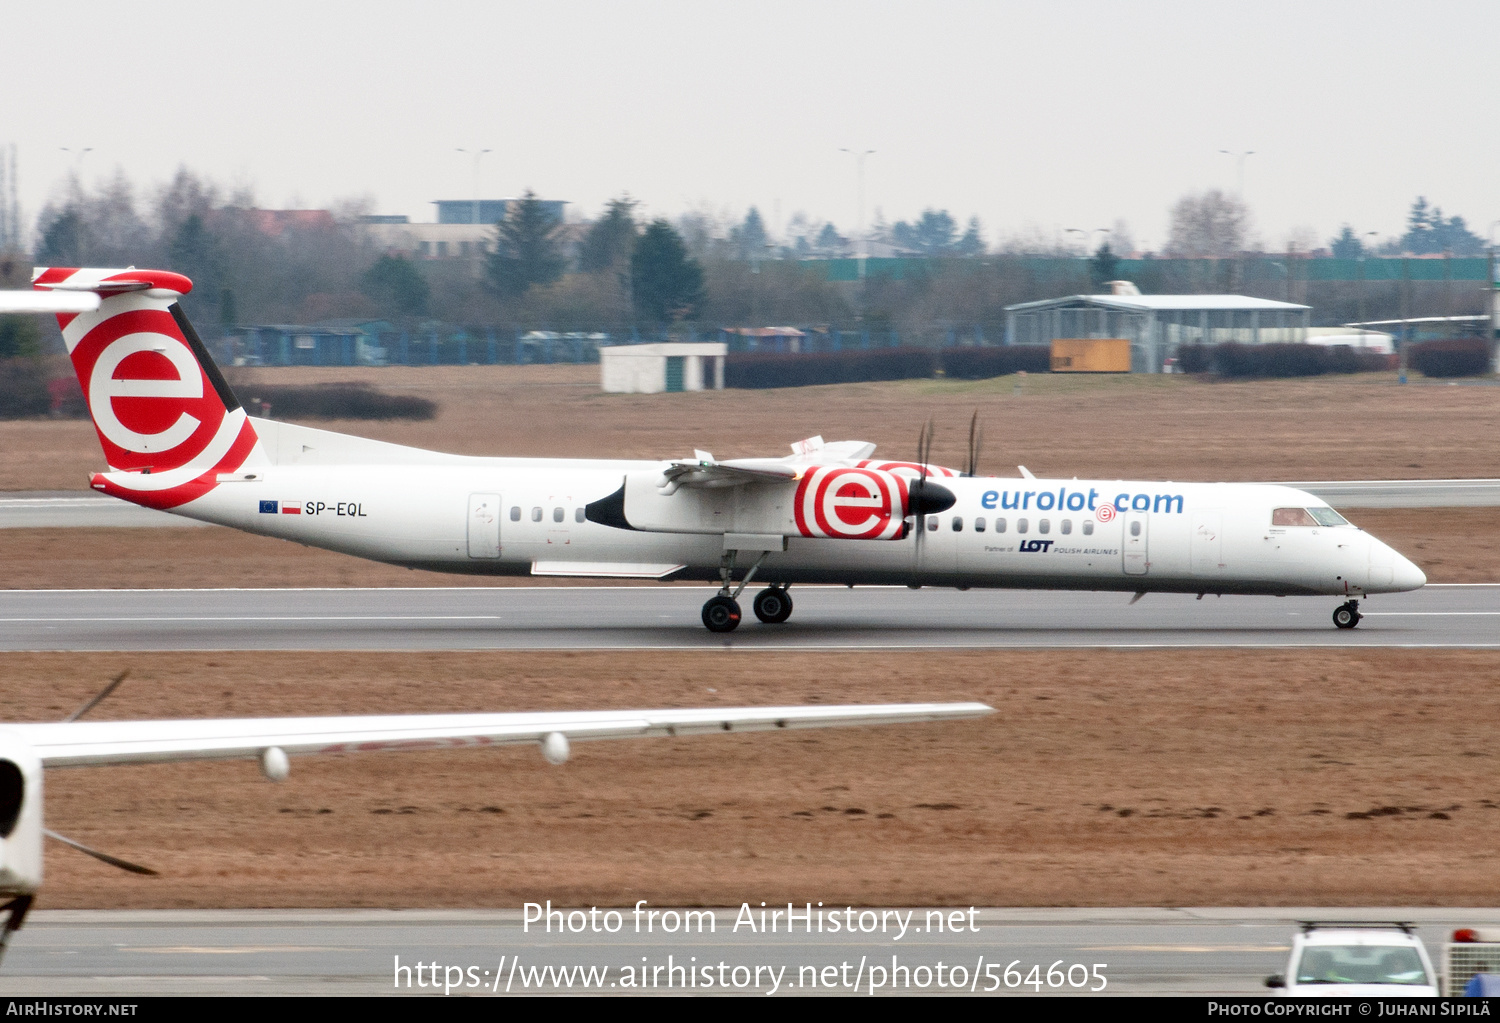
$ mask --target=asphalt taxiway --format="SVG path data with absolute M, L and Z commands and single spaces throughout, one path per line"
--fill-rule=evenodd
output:
M 178 994 L 494 995 L 536 993 L 663 993 L 687 991 L 768 995 L 775 994 L 927 993 L 1058 994 L 1092 997 L 1114 994 L 1265 995 L 1264 977 L 1282 971 L 1298 919 L 1399 920 L 1414 922 L 1434 959 L 1454 927 L 1495 923 L 1498 909 L 1379 908 L 1167 909 L 1144 908 L 1034 909 L 948 909 L 940 915 L 958 928 L 937 933 L 926 910 L 915 910 L 902 937 L 889 912 L 852 910 L 851 921 L 868 932 L 807 934 L 799 920 L 794 934 L 748 929 L 738 908 L 715 910 L 711 932 L 664 934 L 659 926 L 637 932 L 629 904 L 581 933 L 541 933 L 537 924 L 524 931 L 522 911 L 238 910 L 208 911 L 40 911 L 14 938 L 0 976 L 0 996 L 138 996 Z M 655 985 L 628 987 L 625 969 L 645 966 Z
M 1434 584 L 1414 592 L 1370 597 L 1361 605 L 1366 618 L 1356 630 L 1336 630 L 1330 620 L 1337 598 L 1226 597 L 1150 594 L 1134 604 L 1124 593 L 923 589 L 895 587 L 793 587 L 793 619 L 784 625 L 762 625 L 746 610 L 746 621 L 733 634 L 710 634 L 700 623 L 701 606 L 713 588 L 665 586 L 360 589 L 0 590 L 0 651 L 223 650 L 743 649 L 776 650 L 946 648 L 1379 647 L 1500 648 L 1500 584 Z

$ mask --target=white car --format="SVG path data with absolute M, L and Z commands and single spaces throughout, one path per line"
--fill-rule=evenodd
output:
M 1301 932 L 1294 935 L 1286 974 L 1267 977 L 1266 986 L 1279 989 L 1289 997 L 1352 997 L 1365 996 L 1438 997 L 1437 976 L 1423 944 L 1409 923 L 1325 922 L 1303 922 Z

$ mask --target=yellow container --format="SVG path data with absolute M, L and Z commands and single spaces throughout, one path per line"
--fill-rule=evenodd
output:
M 1127 373 L 1131 371 L 1131 343 L 1129 339 L 1109 338 L 1105 339 L 1054 339 L 1051 343 L 1051 371 L 1058 372 Z

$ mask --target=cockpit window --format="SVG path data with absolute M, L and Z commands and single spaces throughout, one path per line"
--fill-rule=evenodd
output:
M 1319 522 L 1304 508 L 1276 508 L 1272 514 L 1272 526 L 1317 526 Z
M 1348 524 L 1347 520 L 1331 508 L 1327 507 L 1312 507 L 1306 510 L 1321 526 L 1334 526 Z

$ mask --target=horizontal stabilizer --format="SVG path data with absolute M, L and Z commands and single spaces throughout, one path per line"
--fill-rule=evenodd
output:
M 25 291 L 0 291 L 0 314 L 69 314 L 93 312 L 99 308 L 101 301 L 99 294 L 92 292 L 50 292 L 29 290 Z

